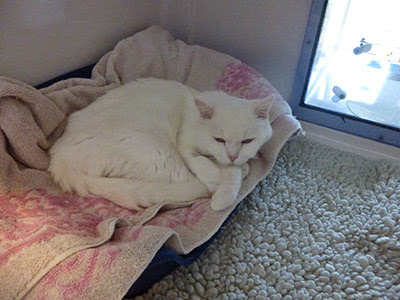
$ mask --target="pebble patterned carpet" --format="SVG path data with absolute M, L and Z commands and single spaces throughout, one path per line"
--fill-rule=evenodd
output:
M 300 138 L 287 144 L 282 150 L 272 171 L 239 206 L 238 210 L 201 257 L 187 268 L 179 268 L 156 284 L 145 295 L 137 296 L 134 300 L 181 299 L 254 299 L 258 300 L 345 299 L 400 299 L 400 167 L 388 162 L 370 160 L 314 143 L 305 138 Z

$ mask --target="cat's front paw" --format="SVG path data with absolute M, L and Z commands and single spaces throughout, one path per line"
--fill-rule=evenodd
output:
M 241 166 L 242 181 L 243 180 L 248 176 L 249 172 L 249 164 L 247 163 Z
M 216 211 L 221 211 L 226 209 L 232 205 L 236 199 L 237 198 L 233 196 L 231 192 L 220 188 L 213 194 L 211 204 L 211 208 Z
M 212 194 L 214 194 L 218 187 L 220 183 L 220 170 L 217 168 L 210 168 L 206 169 L 204 168 L 201 173 L 201 177 L 200 174 L 197 174 L 200 181 L 207 187 L 208 191 Z
M 207 182 L 203 182 L 203 183 L 207 188 L 210 193 L 213 194 L 216 192 L 218 186 L 218 182 L 216 181 L 205 181 Z

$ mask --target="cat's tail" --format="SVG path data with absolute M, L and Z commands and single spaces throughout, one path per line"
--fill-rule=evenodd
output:
M 110 200 L 119 205 L 131 209 L 140 210 L 158 203 L 179 203 L 192 201 L 201 198 L 210 197 L 210 193 L 204 185 L 199 181 L 168 183 L 151 183 L 137 180 L 120 178 L 99 177 L 83 176 L 79 176 L 79 178 L 75 178 L 73 186 L 75 192 L 82 196 L 100 196 Z M 64 190 L 70 190 L 66 184 L 60 183 Z

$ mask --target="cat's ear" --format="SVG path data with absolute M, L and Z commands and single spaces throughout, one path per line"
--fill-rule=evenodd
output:
M 270 95 L 270 96 L 264 99 L 259 100 L 255 100 L 256 102 L 254 109 L 254 112 L 257 118 L 262 119 L 264 120 L 268 118 L 269 114 L 269 110 L 270 110 L 274 102 L 275 97 L 274 95 Z
M 195 98 L 195 103 L 198 110 L 200 114 L 203 119 L 211 119 L 214 113 L 214 109 L 205 103 L 201 100 L 197 98 Z

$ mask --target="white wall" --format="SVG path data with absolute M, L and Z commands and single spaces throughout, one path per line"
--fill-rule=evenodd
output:
M 35 85 L 75 69 L 94 63 L 120 40 L 156 22 L 159 18 L 159 6 L 157 0 L 35 0 L 0 0 L 0 75 L 15 78 L 26 82 Z
M 189 0 L 170 0 L 165 2 L 162 11 L 164 27 L 168 28 L 178 36 L 193 43 L 199 44 L 219 50 L 232 55 L 245 62 L 263 74 L 280 92 L 285 99 L 289 100 L 309 12 L 312 0 Z
M 272 82 L 285 98 L 289 98 L 302 42 L 310 6 L 312 0 L 121 0 L 54 0 L 1 0 L 0 7 L 0 74 L 22 80 L 34 85 L 64 73 L 95 62 L 121 39 L 152 24 L 160 24 L 171 31 L 175 37 L 222 51 L 232 55 L 247 63 L 259 71 Z

